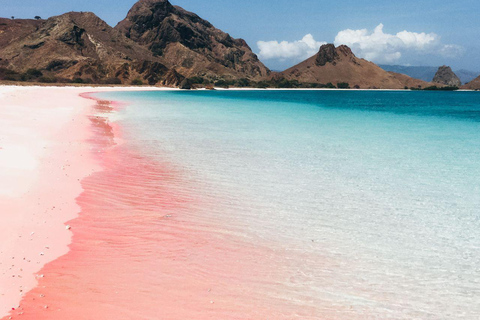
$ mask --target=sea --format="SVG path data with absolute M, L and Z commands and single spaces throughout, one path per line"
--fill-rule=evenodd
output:
M 99 93 L 96 98 L 123 103 L 108 118 L 119 127 L 113 148 L 124 150 L 111 158 L 118 173 L 115 192 L 103 192 L 103 211 L 113 220 L 124 221 L 117 236 L 128 236 L 130 241 L 115 245 L 119 255 L 131 257 L 135 278 L 120 281 L 141 283 L 138 299 L 152 302 L 136 310 L 139 320 L 157 313 L 161 319 L 480 319 L 480 92 L 374 91 L 346 90 L 221 90 L 215 91 L 164 91 Z M 129 262 L 119 263 L 126 270 L 130 269 Z M 116 243 L 113 234 L 107 242 Z

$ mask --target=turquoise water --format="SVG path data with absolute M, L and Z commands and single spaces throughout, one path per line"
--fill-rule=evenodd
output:
M 276 280 L 282 289 L 277 294 L 290 299 L 295 306 L 317 309 L 319 317 L 327 309 L 349 309 L 348 318 L 411 319 L 479 319 L 480 314 L 480 95 L 475 92 L 300 91 L 164 91 L 154 92 L 102 93 L 101 98 L 126 102 L 127 106 L 115 116 L 124 130 L 124 142 L 142 154 L 173 165 L 192 186 L 183 192 L 202 199 L 205 205 L 185 208 L 179 215 L 243 242 L 278 252 L 269 260 L 282 276 Z

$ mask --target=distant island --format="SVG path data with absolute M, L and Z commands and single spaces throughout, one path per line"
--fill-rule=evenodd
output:
M 391 65 L 379 64 L 380 67 L 385 70 L 388 71 L 405 74 L 411 77 L 426 81 L 432 81 L 439 67 L 429 66 L 411 66 L 395 65 Z M 480 75 L 480 72 L 471 71 L 469 70 L 462 69 L 458 70 L 454 70 L 454 72 L 459 78 L 463 84 L 469 83 Z
M 347 46 L 336 47 L 331 44 L 323 46 L 316 55 L 297 65 L 282 72 L 273 72 L 262 63 L 243 39 L 235 39 L 195 14 L 173 5 L 167 0 L 140 0 L 131 8 L 126 17 L 113 28 L 92 12 L 71 12 L 44 20 L 37 16 L 33 19 L 0 18 L 0 80 L 7 81 L 54 83 L 71 83 L 168 86 L 188 89 L 198 87 L 319 88 L 398 89 L 480 89 L 480 78 L 473 80 L 467 85 L 452 86 L 423 76 L 411 77 L 411 72 L 380 67 L 371 62 L 356 57 Z

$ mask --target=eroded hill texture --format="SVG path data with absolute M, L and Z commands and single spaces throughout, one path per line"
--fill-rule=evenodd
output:
M 43 20 L 22 20 L 0 19 L 0 66 L 5 74 L 7 68 L 11 77 L 40 77 L 44 80 L 70 81 L 104 83 L 129 83 L 133 81 L 141 81 L 152 85 L 156 84 L 177 86 L 187 77 L 197 76 L 212 80 L 225 79 L 229 80 L 245 78 L 255 80 L 267 77 L 270 72 L 258 59 L 243 39 L 236 39 L 216 28 L 207 21 L 177 6 L 173 6 L 166 0 L 140 0 L 130 11 L 125 19 L 114 29 L 94 14 L 73 12 Z

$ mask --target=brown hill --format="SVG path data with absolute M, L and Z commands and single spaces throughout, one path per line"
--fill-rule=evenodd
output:
M 319 83 L 326 84 L 331 83 L 335 85 L 339 83 L 348 83 L 350 87 L 354 88 L 375 89 L 403 89 L 406 87 L 423 88 L 434 85 L 405 75 L 386 71 L 379 67 L 375 64 L 366 60 L 358 58 L 354 55 L 349 47 L 343 45 L 336 48 L 333 44 L 327 44 L 322 46 L 316 55 L 293 67 L 283 71 L 280 75 L 289 80 L 296 80 L 300 82 L 311 83 Z
M 458 76 L 454 73 L 450 67 L 444 65 L 444 66 L 439 67 L 439 68 L 433 79 L 433 82 L 453 87 L 460 87 L 462 83 Z
M 472 90 L 480 90 L 480 76 L 475 79 L 461 87 L 461 89 Z
M 115 28 L 132 40 L 148 48 L 154 55 L 162 57 L 167 67 L 174 68 L 185 77 L 199 76 L 212 79 L 220 78 L 231 79 L 245 78 L 254 79 L 260 79 L 269 75 L 270 71 L 262 64 L 244 40 L 233 38 L 228 34 L 216 28 L 207 21 L 202 19 L 198 16 L 179 7 L 171 5 L 168 0 L 141 0 L 132 7 L 125 19 L 118 24 Z
M 0 48 L 4 48 L 13 42 L 17 41 L 22 38 L 31 33 L 36 31 L 41 25 L 45 21 L 41 20 L 19 19 L 15 20 L 3 18 L 0 18 Z
M 154 57 L 151 52 L 124 36 L 118 31 L 109 26 L 102 20 L 92 13 L 83 13 L 72 12 L 40 21 L 22 20 L 14 20 L 8 25 L 9 29 L 0 34 L 0 43 L 5 45 L 0 47 L 0 66 L 19 72 L 25 72 L 31 69 L 39 69 L 44 76 L 69 79 L 77 78 L 97 82 L 105 81 L 122 82 L 128 82 L 137 77 L 145 79 L 151 84 L 158 83 L 169 70 L 158 57 Z

